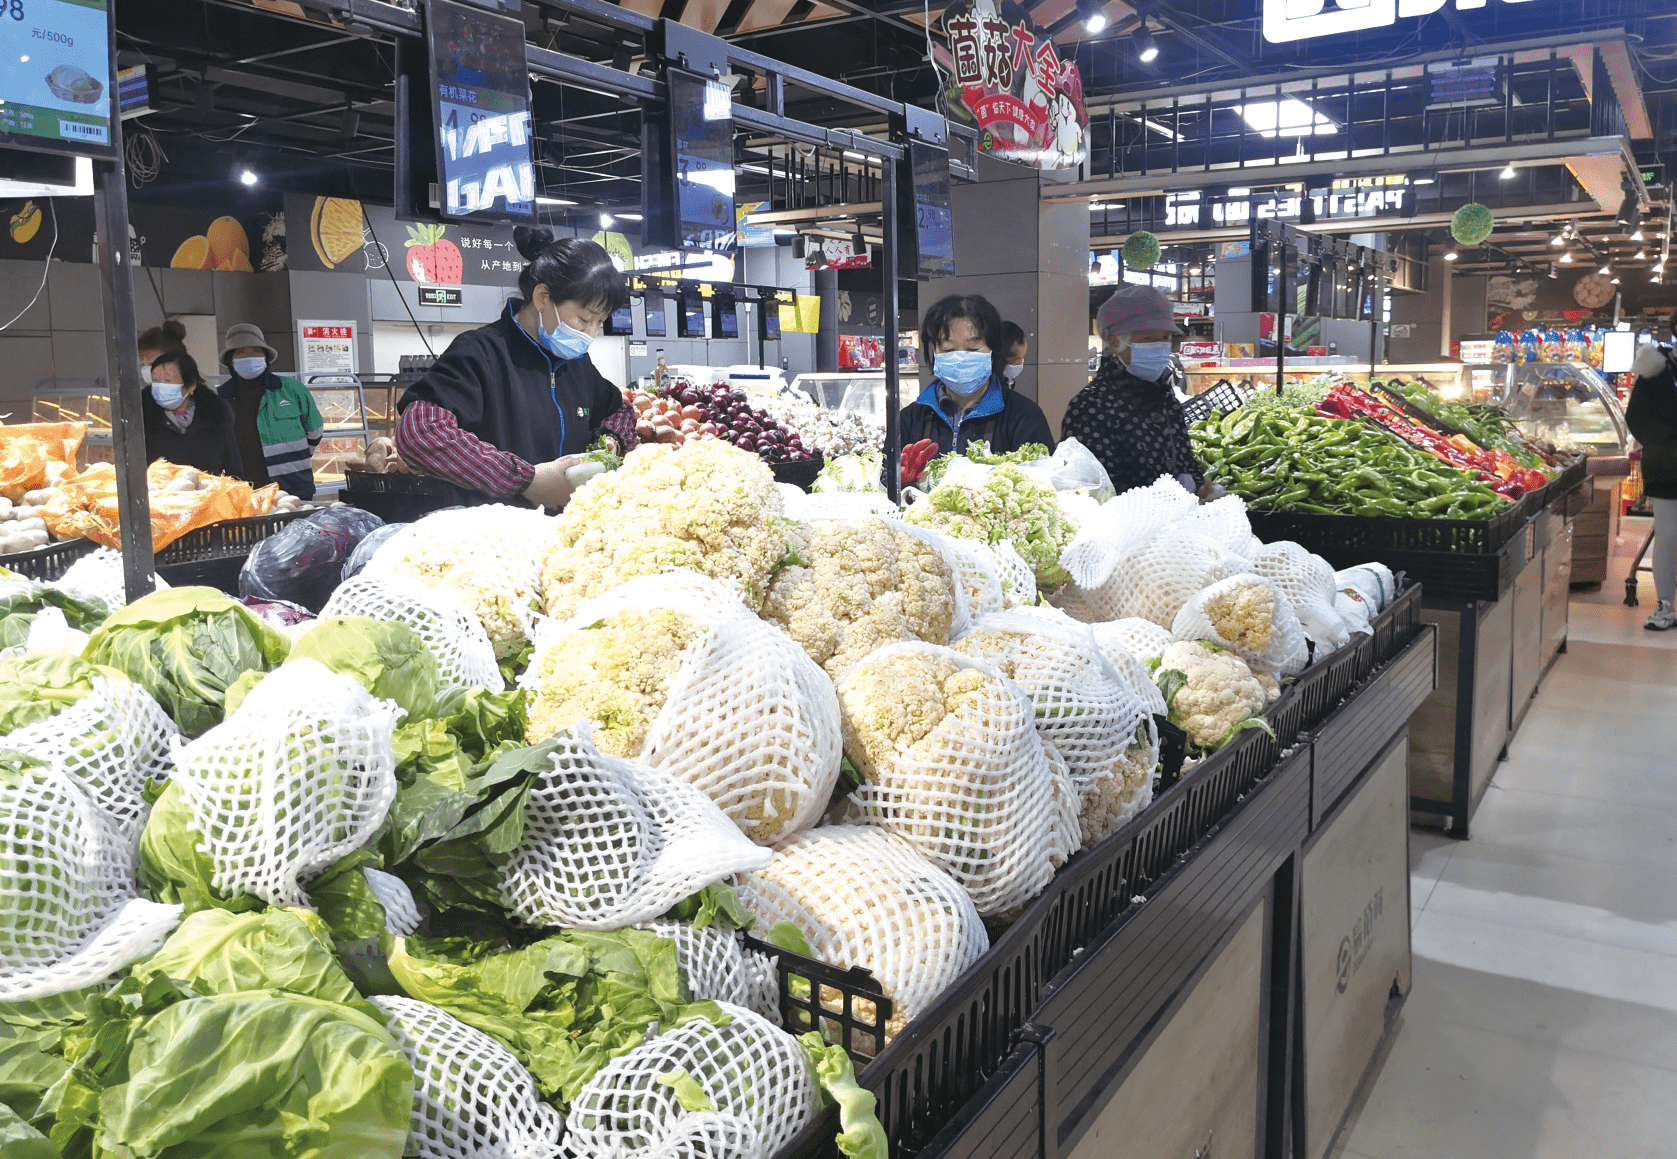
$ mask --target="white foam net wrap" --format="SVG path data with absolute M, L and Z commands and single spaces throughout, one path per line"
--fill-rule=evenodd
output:
M 1371 610 L 1371 615 L 1383 609 L 1397 594 L 1396 578 L 1388 566 L 1375 561 L 1335 573 L 1335 586 L 1339 589 L 1352 589 L 1359 593 Z
M 503 505 L 487 505 L 434 512 L 400 530 L 378 548 L 362 574 L 371 575 L 405 574 L 426 585 L 450 590 L 483 625 L 498 659 L 516 655 L 530 639 L 534 618 L 540 609 L 540 570 L 542 557 L 556 535 L 555 522 L 537 511 Z
M 966 601 L 969 616 L 974 619 L 985 614 L 1002 610 L 1005 605 L 1004 573 L 996 555 L 988 545 L 969 540 L 962 540 L 946 536 L 942 538 L 949 546 L 959 566 L 960 581 Z
M 575 736 L 562 737 L 549 768 L 534 781 L 526 808 L 526 836 L 503 870 L 502 888 L 511 911 L 530 924 L 597 930 L 617 929 L 656 917 L 687 897 L 733 873 L 767 865 L 771 853 L 748 839 L 703 792 L 663 771 L 598 752 L 583 727 Z
M 896 833 L 955 877 L 969 891 L 980 914 L 1000 914 L 1035 896 L 1051 880 L 1055 867 L 1079 847 L 1074 804 L 1069 825 L 1060 801 L 1076 802 L 1075 790 L 1056 784 L 1056 773 L 1042 749 L 1031 699 L 993 666 L 948 648 L 910 643 L 881 648 L 850 669 L 838 686 L 845 733 L 845 748 L 867 780 L 849 796 L 867 821 Z
M 1060 562 L 1080 589 L 1097 589 L 1106 584 L 1114 569 L 1125 554 L 1170 524 L 1186 516 L 1198 506 L 1198 500 L 1167 474 L 1162 476 L 1152 484 L 1125 492 L 1100 505 L 1098 511 L 1083 513 L 1078 533 L 1062 553 Z
M 661 1034 L 606 1064 L 576 1093 L 568 1114 L 568 1150 L 574 1156 L 675 1159 L 754 1159 L 775 1155 L 816 1114 L 818 1087 L 798 1040 L 749 1010 L 723 1002 L 729 1021 L 724 1027 L 695 1021 Z M 672 1085 L 659 1079 L 682 1072 L 694 1080 L 714 1110 L 684 1109 Z
M 1091 625 L 1098 643 L 1105 649 L 1109 642 L 1122 647 L 1143 663 L 1160 656 L 1177 639 L 1168 628 L 1138 617 L 1127 617 Z
M 1302 669 L 1309 654 L 1302 625 L 1288 600 L 1273 581 L 1254 574 L 1241 574 L 1217 582 L 1192 596 L 1179 612 L 1172 629 L 1177 640 L 1207 640 L 1233 652 L 1252 665 L 1291 674 Z
M 1180 530 L 1203 536 L 1217 543 L 1233 556 L 1250 564 L 1263 545 L 1261 541 L 1253 534 L 1245 500 L 1236 495 L 1230 494 L 1190 509 L 1176 525 Z
M 214 886 L 227 894 L 250 892 L 275 905 L 308 906 L 302 883 L 368 842 L 385 818 L 396 792 L 392 734 L 400 710 L 392 702 L 376 700 L 358 683 L 308 658 L 285 664 L 259 681 L 235 714 L 191 743 L 175 746 L 176 779 L 193 812 L 193 826 L 215 867 Z
M 1368 605 L 1360 594 L 1347 590 L 1334 593 L 1334 608 L 1348 632 L 1359 634 L 1372 635 L 1372 617 Z
M 1273 581 L 1292 605 L 1308 636 L 1322 646 L 1323 652 L 1343 646 L 1348 640 L 1347 630 L 1334 605 L 1335 573 L 1327 561 L 1291 541 L 1279 541 L 1261 546 L 1254 558 L 1254 572 Z
M 860 491 L 807 493 L 793 486 L 790 490 L 783 488 L 782 493 L 786 517 L 798 522 L 811 522 L 824 519 L 843 519 L 878 517 L 901 521 L 901 510 L 882 492 Z
M 1101 621 L 1133 617 L 1144 618 L 1167 629 L 1172 627 L 1177 613 L 1196 592 L 1245 568 L 1244 564 L 1214 541 L 1173 525 L 1125 554 L 1104 586 L 1083 590 L 1083 598 Z
M 0 974 L 0 1001 L 20 1001 L 90 986 L 160 947 L 183 913 L 180 905 L 160 905 L 135 897 L 131 849 L 81 787 L 65 773 L 47 766 L 0 772 Z
M 409 887 L 401 878 L 371 866 L 363 866 L 362 873 L 370 890 L 385 912 L 386 931 L 395 936 L 408 936 L 418 931 L 423 917 Z
M 985 616 L 955 647 L 957 651 L 988 661 L 1020 686 L 1033 701 L 1036 731 L 1057 750 L 1079 795 L 1078 818 L 1082 845 L 1088 846 L 1102 839 L 1133 812 L 1129 800 L 1152 780 L 1154 761 L 1148 751 L 1149 713 L 1103 655 L 1086 625 L 1013 611 Z
M 745 949 L 737 932 L 715 924 L 701 929 L 679 921 L 661 918 L 639 924 L 642 928 L 676 942 L 678 962 L 694 999 L 710 999 L 748 1008 L 779 1026 L 781 1021 L 775 959 Z
M 530 1075 L 512 1054 L 490 1036 L 430 1004 L 402 996 L 383 996 L 370 999 L 387 1016 L 387 1029 L 406 1054 L 415 1074 L 415 1099 L 408 1153 L 424 1159 L 555 1159 L 563 1153 L 564 1122 L 558 1111 L 542 1099 Z
M 921 1013 L 990 947 L 983 923 L 968 894 L 952 877 L 900 838 L 871 826 L 840 825 L 809 830 L 778 848 L 769 867 L 741 876 L 736 887 L 741 901 L 763 927 L 788 920 L 803 933 L 815 958 L 840 968 L 866 967 L 895 1003 L 890 1034 Z
M 838 775 L 842 747 L 838 706 L 831 680 L 787 634 L 754 616 L 723 583 L 696 572 L 681 571 L 638 577 L 586 602 L 571 619 L 542 634 L 529 674 L 539 673 L 544 649 L 564 646 L 564 637 L 625 609 L 671 609 L 703 623 L 710 629 L 686 650 L 640 753 L 640 760 L 702 790 L 753 841 L 769 845 L 814 822 L 826 807 Z
M 933 529 L 900 521 L 892 524 L 894 529 L 932 546 L 942 554 L 951 576 L 961 576 L 961 581 L 954 584 L 954 604 L 951 615 L 949 639 L 957 638 L 969 628 L 973 615 L 966 585 L 962 553 L 954 538 Z
M 497 693 L 506 689 L 489 637 L 477 619 L 453 593 L 443 588 L 429 587 L 414 579 L 394 574 L 370 575 L 365 570 L 338 586 L 323 608 L 321 617 L 360 616 L 406 624 L 423 640 L 438 662 L 441 688 L 482 687 Z
M 73 562 L 62 576 L 50 585 L 76 595 L 100 600 L 113 610 L 126 606 L 127 602 L 121 553 L 106 547 L 101 547 Z M 154 590 L 165 590 L 171 586 L 160 576 L 154 575 Z
M 127 680 L 95 676 L 90 695 L 54 716 L 13 731 L 2 740 L 4 746 L 51 764 L 83 788 L 109 820 L 131 854 L 151 811 L 142 793 L 147 785 L 167 780 L 171 767 L 171 742 L 180 735 L 173 722 L 145 689 Z
M 1090 630 L 1096 643 L 1121 680 L 1140 701 L 1148 714 L 1167 715 L 1168 709 L 1162 693 L 1153 682 L 1146 664 L 1129 645 L 1136 635 L 1135 626 L 1143 627 L 1148 639 L 1155 641 L 1161 656 L 1164 648 L 1174 641 L 1174 637 L 1161 641 L 1153 634 L 1164 631 L 1148 621 L 1125 620 L 1091 625 Z

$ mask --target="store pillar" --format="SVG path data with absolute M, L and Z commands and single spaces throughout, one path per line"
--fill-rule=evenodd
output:
M 952 191 L 956 276 L 922 283 L 919 293 L 921 311 L 946 294 L 981 294 L 995 304 L 1004 319 L 1017 322 L 1026 334 L 1031 348 L 1018 387 L 1037 400 L 1057 433 L 1069 399 L 1087 384 L 1089 313 L 1089 215 L 1086 203 L 1041 201 L 1061 180 L 1054 174 L 979 157 L 976 182 L 954 184 Z

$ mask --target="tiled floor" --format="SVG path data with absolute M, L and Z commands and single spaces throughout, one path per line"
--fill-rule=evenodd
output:
M 1341 1153 L 1351 1159 L 1662 1159 L 1677 1155 L 1677 633 L 1647 633 L 1641 625 L 1653 602 L 1652 578 L 1640 576 L 1642 607 L 1622 605 L 1624 570 L 1646 532 L 1640 521 L 1629 521 L 1616 570 L 1599 593 L 1579 594 L 1572 600 L 1569 650 L 1550 673 L 1474 819 L 1472 841 L 1457 842 L 1415 830 L 1411 839 L 1414 984 L 1375 1082 L 1342 1138 Z

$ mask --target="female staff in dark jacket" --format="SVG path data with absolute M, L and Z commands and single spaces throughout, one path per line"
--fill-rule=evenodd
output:
M 1637 376 L 1626 411 L 1627 424 L 1642 448 L 1641 469 L 1644 491 L 1654 511 L 1655 531 L 1652 562 L 1658 603 L 1644 625 L 1649 630 L 1662 631 L 1677 627 L 1677 614 L 1672 603 L 1677 595 L 1677 374 L 1671 351 L 1647 344 L 1638 351 L 1634 366 Z
M 513 236 L 529 262 L 518 280 L 522 298 L 511 299 L 499 321 L 457 337 L 424 377 L 403 395 L 395 438 L 402 459 L 420 471 L 443 478 L 485 500 L 532 504 L 556 511 L 567 503 L 573 488 L 565 473 L 578 455 L 605 432 L 625 452 L 635 445 L 635 419 L 617 388 L 604 378 L 586 355 L 610 313 L 628 303 L 627 286 L 602 247 L 583 238 L 554 241 L 550 230 L 519 227 Z
M 937 441 L 940 454 L 950 451 L 964 452 L 971 441 L 983 439 L 994 453 L 1010 453 L 1029 443 L 1042 444 L 1052 451 L 1055 443 L 1044 413 L 1034 401 L 1004 385 L 1003 371 L 1012 352 L 1003 339 L 1003 323 L 995 307 L 980 295 L 950 295 L 933 304 L 923 315 L 921 329 L 921 355 L 934 372 L 933 382 L 900 413 L 901 444 L 905 447 L 928 438 Z
M 236 476 L 242 473 L 242 462 L 235 435 L 232 408 L 202 381 L 195 359 L 183 350 L 162 353 L 150 365 L 150 385 L 142 401 L 148 463 L 160 459 L 208 473 Z

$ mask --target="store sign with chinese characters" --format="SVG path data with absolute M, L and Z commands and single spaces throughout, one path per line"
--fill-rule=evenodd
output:
M 1317 220 L 1342 220 L 1399 215 L 1412 205 L 1413 192 L 1404 176 L 1335 180 L 1330 187 L 1306 193 L 1302 185 L 1275 191 L 1210 198 L 1200 190 L 1165 195 L 1166 227 L 1246 225 L 1255 217 L 1297 222 L 1307 202 Z
M 1487 0 L 1433 0 L 1270 0 L 1263 0 L 1263 35 L 1270 43 L 1284 43 L 1333 35 L 1339 35 L 1395 25 L 1400 20 L 1417 18 L 1437 12 L 1449 5 L 1459 11 L 1487 8 Z M 1540 8 L 1559 8 L 1552 0 L 1488 0 L 1494 6 L 1533 4 L 1537 7 L 1518 14 L 1541 22 Z
M 1080 166 L 1087 156 L 1087 118 L 1080 75 L 1074 62 L 1061 60 L 1050 37 L 1010 0 L 1004 0 L 999 9 L 991 0 L 961 0 L 945 11 L 943 22 L 949 45 L 934 52 L 934 59 L 945 75 L 939 104 L 949 120 L 978 127 L 980 149 L 994 157 L 1047 170 Z
M 356 371 L 356 323 L 352 320 L 298 320 L 298 371 L 305 382 L 351 382 Z

